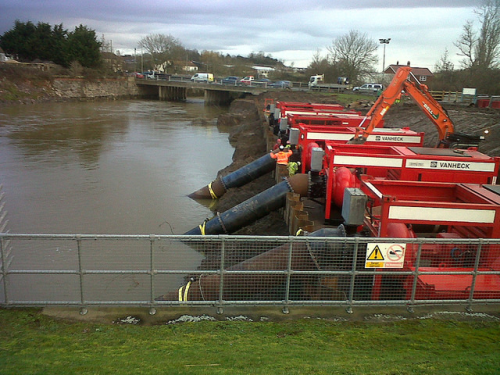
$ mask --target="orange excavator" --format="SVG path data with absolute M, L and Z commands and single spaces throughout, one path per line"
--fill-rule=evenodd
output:
M 387 88 L 379 97 L 368 113 L 363 121 L 357 129 L 355 135 L 349 142 L 351 144 L 363 144 L 396 100 L 400 98 L 403 90 L 411 97 L 433 123 L 437 127 L 439 140 L 437 147 L 458 148 L 478 147 L 480 140 L 484 137 L 464 134 L 455 132 L 454 124 L 449 117 L 446 111 L 432 96 L 428 91 L 428 87 L 418 82 L 411 72 L 412 68 L 408 66 L 399 68 L 390 84 Z M 363 123 L 370 117 L 370 121 L 366 127 L 363 127 Z M 414 81 L 408 80 L 410 74 L 414 77 Z

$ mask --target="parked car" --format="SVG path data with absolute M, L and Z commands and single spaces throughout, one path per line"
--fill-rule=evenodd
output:
M 239 83 L 242 85 L 251 85 L 254 80 L 254 76 L 247 76 L 242 79 L 241 79 Z
M 153 79 L 157 78 L 155 76 L 155 72 L 153 71 L 145 71 L 147 72 L 142 72 L 143 78 L 149 79 Z
M 254 85 L 262 87 L 268 87 L 272 82 L 272 81 L 266 78 L 262 78 L 253 82 Z
M 239 77 L 235 76 L 229 76 L 222 79 L 221 82 L 224 85 L 231 85 L 236 86 L 238 83 L 240 79 Z
M 281 80 L 270 84 L 267 86 L 274 88 L 292 88 L 293 86 L 292 82 L 290 81 L 285 80 Z
M 380 90 L 383 90 L 383 84 L 369 83 L 367 84 L 363 84 L 362 86 L 358 87 L 354 87 L 353 90 L 354 92 L 365 93 L 375 94 L 376 93 Z

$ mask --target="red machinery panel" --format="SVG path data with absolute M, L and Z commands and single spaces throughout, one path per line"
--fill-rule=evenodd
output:
M 361 173 L 376 177 L 412 181 L 460 182 L 469 183 L 496 184 L 500 161 L 500 157 L 493 157 L 480 153 L 475 149 L 459 150 L 417 147 L 374 145 L 354 145 L 325 142 L 325 169 L 332 173 L 334 169 L 341 166 L 360 169 Z
M 366 222 L 367 226 L 374 237 L 390 237 L 389 224 L 394 223 L 435 225 L 444 227 L 444 232 L 455 233 L 464 238 L 500 238 L 500 195 L 492 192 L 481 185 L 431 182 L 422 182 L 372 179 L 362 181 L 361 188 L 371 199 L 372 204 L 370 208 L 372 213 Z
M 455 182 L 486 184 L 496 184 L 500 162 L 500 158 L 487 156 L 474 149 L 462 150 L 376 145 L 351 145 L 326 141 L 325 146 L 324 168 L 327 178 L 327 184 L 325 214 L 325 219 L 331 219 L 332 202 L 338 204 L 343 201 L 343 190 L 338 182 L 346 179 L 335 174 L 345 172 L 339 167 L 355 168 L 361 174 L 373 177 L 395 180 L 417 181 Z M 358 184 L 351 182 L 349 186 L 343 187 L 353 187 Z
M 276 107 L 279 112 L 279 117 L 277 117 L 275 113 L 275 119 L 277 120 L 285 118 L 290 122 L 289 116 L 307 116 L 311 117 L 324 116 L 354 116 L 363 118 L 360 112 L 346 109 L 343 106 L 336 104 L 302 103 L 298 102 L 279 102 Z
M 356 129 L 352 127 L 301 125 L 299 127 L 300 134 L 299 137 L 299 144 L 303 149 L 307 149 L 307 144 L 313 142 L 324 145 L 326 141 L 333 141 L 342 143 L 346 143 L 354 136 Z M 424 133 L 420 132 L 418 133 L 406 128 L 401 129 L 383 128 L 379 128 L 374 130 L 373 134 L 367 139 L 367 144 L 403 145 L 406 146 L 423 146 Z
M 464 238 L 500 238 L 500 197 L 497 186 L 485 186 L 469 184 L 437 183 L 381 180 L 367 180 L 362 183 L 361 188 L 370 198 L 365 225 L 374 237 L 403 238 L 415 237 L 419 228 L 439 228 L 435 238 L 456 239 L 456 242 L 439 243 L 422 245 L 419 252 L 419 246 L 412 244 L 406 244 L 403 271 L 415 271 L 417 262 L 419 266 L 416 282 L 414 276 L 390 276 L 390 269 L 376 273 L 372 295 L 373 299 L 380 299 L 385 281 L 399 279 L 409 300 L 414 285 L 417 299 L 437 299 L 500 298 L 500 276 L 496 274 L 484 274 L 474 275 L 475 264 L 479 273 L 500 270 L 500 250 L 497 246 L 485 244 L 481 247 L 472 247 L 468 244 L 459 241 Z
M 327 126 L 352 126 L 359 127 L 365 118 L 365 117 L 358 114 L 342 113 L 320 114 L 316 115 L 312 113 L 308 114 L 292 112 L 287 114 L 288 125 L 293 128 L 298 128 L 302 124 L 306 125 Z M 383 120 L 379 123 L 379 127 L 383 127 L 384 122 Z
M 279 102 L 275 105 L 280 111 L 280 117 L 286 117 L 287 111 L 308 112 L 342 112 L 347 110 L 341 105 L 337 104 L 306 103 L 304 102 Z M 355 112 L 351 110 L 346 111 L 353 113 Z

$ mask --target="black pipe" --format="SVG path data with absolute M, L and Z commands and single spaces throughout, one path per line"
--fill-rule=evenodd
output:
M 276 163 L 276 159 L 273 159 L 270 155 L 270 153 L 268 153 L 256 160 L 222 178 L 221 179 L 226 188 L 240 187 L 275 169 Z
M 345 247 L 342 243 L 319 242 L 315 241 L 308 243 L 298 241 L 292 245 L 294 250 L 290 253 L 290 244 L 284 244 L 268 251 L 229 267 L 227 271 L 235 271 L 284 270 L 290 267 L 295 270 L 315 270 L 322 269 L 323 264 L 328 267 L 332 265 L 336 253 L 331 251 L 332 246 Z M 271 291 L 276 287 L 284 283 L 287 275 L 281 274 L 260 274 L 256 275 L 246 274 L 226 274 L 224 278 L 224 286 L 223 295 L 225 300 L 237 300 L 248 296 L 248 293 L 260 293 L 267 290 Z M 177 291 L 170 292 L 154 299 L 158 301 L 188 301 L 215 300 L 219 299 L 220 275 L 214 274 L 204 276 L 190 282 L 187 287 L 181 287 L 182 294 Z M 337 228 L 324 228 L 309 234 L 308 237 L 346 237 L 345 228 L 341 225 Z M 316 277 L 303 276 L 302 281 L 307 282 Z M 300 277 L 295 276 L 297 281 Z
M 210 184 L 189 195 L 189 197 L 197 199 L 216 199 L 221 197 L 228 189 L 242 186 L 270 172 L 275 169 L 276 159 L 273 159 L 268 152 L 267 154 L 237 170 L 225 176 L 215 180 Z
M 243 202 L 229 210 L 217 215 L 216 217 L 185 233 L 185 235 L 206 235 L 229 234 L 265 216 L 271 212 L 284 206 L 286 202 L 286 194 L 293 191 L 303 196 L 307 194 L 308 176 L 301 174 L 297 174 Z

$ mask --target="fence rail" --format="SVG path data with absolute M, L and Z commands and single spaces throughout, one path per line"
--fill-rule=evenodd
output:
M 285 310 L 292 306 L 344 306 L 347 310 L 359 305 L 412 306 L 427 304 L 460 304 L 470 309 L 476 303 L 500 304 L 500 240 L 349 238 L 224 236 L 102 235 L 36 235 L 0 233 L 0 306 L 60 306 L 143 306 L 153 308 L 172 306 L 214 306 L 222 310 L 225 306 L 279 305 Z

